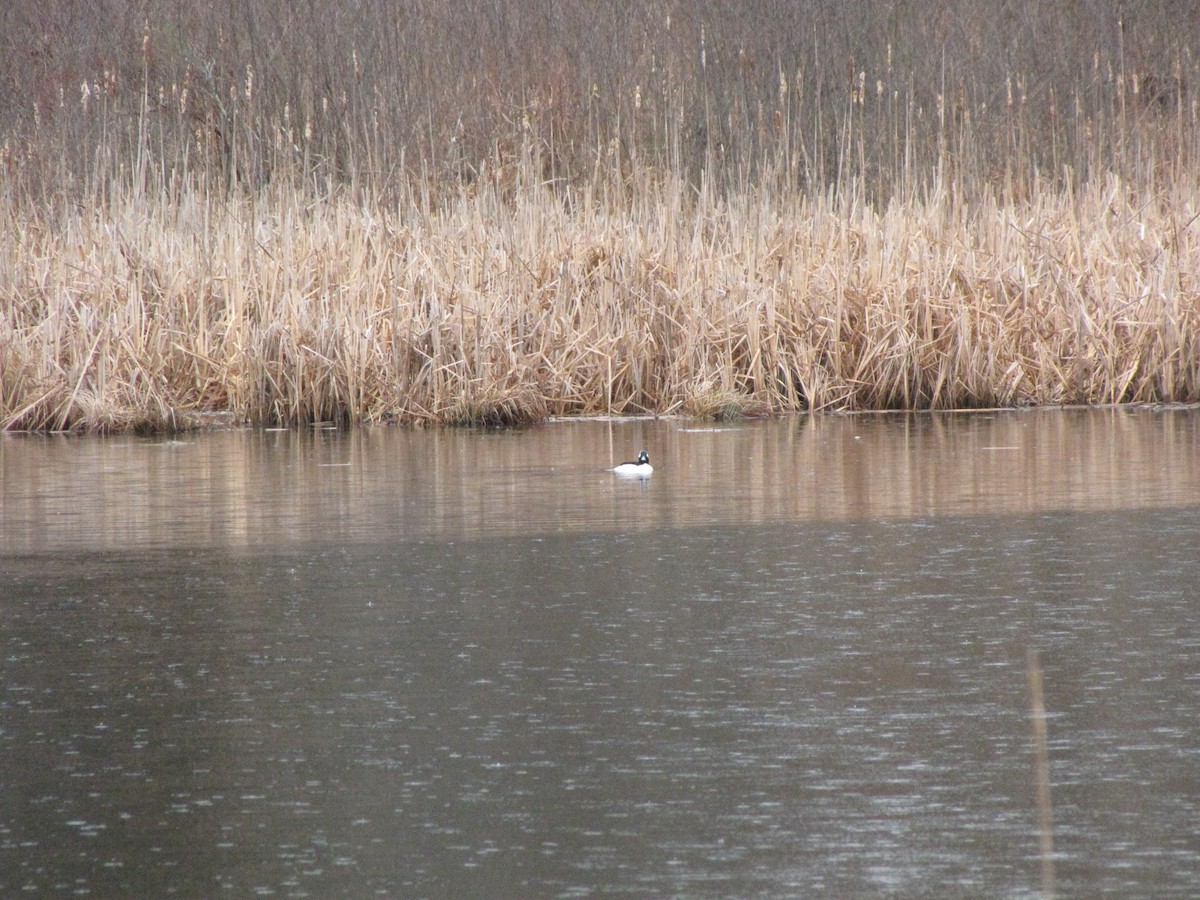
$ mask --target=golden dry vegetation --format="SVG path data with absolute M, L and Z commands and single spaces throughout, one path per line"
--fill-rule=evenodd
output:
M 1176 44 L 1151 72 L 1130 62 L 1125 36 L 1061 72 L 989 70 L 971 56 L 917 84 L 919 54 L 881 45 L 878 57 L 834 77 L 806 56 L 828 46 L 814 30 L 799 49 L 738 42 L 738 29 L 685 15 L 681 5 L 645 31 L 624 78 L 593 64 L 583 44 L 530 74 L 519 52 L 478 61 L 490 77 L 460 86 L 469 101 L 403 131 L 413 91 L 383 103 L 390 76 L 369 53 L 352 49 L 340 70 L 324 55 L 325 88 L 290 67 L 225 46 L 223 65 L 193 60 L 145 19 L 121 69 L 114 60 L 60 89 L 6 114 L 0 157 L 0 426 L 6 429 L 164 430 L 194 426 L 217 414 L 248 422 L 525 422 L 550 415 L 668 413 L 723 417 L 807 410 L 1200 401 L 1200 162 L 1190 49 Z M 1158 36 L 1176 33 L 1147 5 Z

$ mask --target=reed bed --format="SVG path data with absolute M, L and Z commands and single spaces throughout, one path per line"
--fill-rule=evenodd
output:
M 703 27 L 688 33 L 699 58 L 687 72 L 665 63 L 610 105 L 555 106 L 547 93 L 528 93 L 481 145 L 460 119 L 441 153 L 413 138 L 414 161 L 384 141 L 377 88 L 342 89 L 339 125 L 322 121 L 329 97 L 273 106 L 255 94 L 257 71 L 251 64 L 199 104 L 199 79 L 155 82 L 152 29 L 146 23 L 136 89 L 106 69 L 46 121 L 9 125 L 0 153 L 8 178 L 0 195 L 0 426 L 7 430 L 174 430 L 218 419 L 275 424 L 386 422 L 517 423 L 553 416 L 605 414 L 767 415 L 806 410 L 954 408 L 1053 404 L 1200 401 L 1200 140 L 1179 52 L 1169 82 L 1093 62 L 1091 79 L 1069 99 L 1025 101 L 1025 77 L 1007 77 L 999 100 L 979 100 L 976 81 L 928 98 L 888 61 L 873 91 L 863 69 L 822 94 L 799 70 L 761 73 Z M 721 46 L 725 80 L 704 81 Z
M 1200 400 L 1200 245 L 1195 188 L 1146 197 L 1113 178 L 1073 195 L 1044 191 L 1022 204 L 941 194 L 894 201 L 881 211 L 851 198 L 697 197 L 677 181 L 647 182 L 621 203 L 584 195 L 568 205 L 547 189 L 477 191 L 431 210 L 413 202 L 382 212 L 336 197 L 314 205 L 303 194 L 281 191 L 213 209 L 203 196 L 71 211 L 39 223 L 6 210 L 0 368 L 4 427 L 24 429 L 160 429 L 186 426 L 204 411 L 226 411 L 241 420 L 277 423 L 383 421 L 516 422 L 550 415 L 656 413 L 714 416 L 816 409 L 941 408 L 1038 404 Z

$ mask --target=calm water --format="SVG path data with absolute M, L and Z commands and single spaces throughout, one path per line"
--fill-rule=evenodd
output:
M 563 423 L 517 432 L 407 431 L 227 433 L 163 440 L 3 437 L 0 452 L 0 895 L 187 896 L 1040 896 L 1197 897 L 1200 884 L 1200 413 L 1181 409 L 806 419 L 712 428 L 687 422 Z M 1037 650 L 1044 682 L 1054 854 L 1041 855 L 1027 654 Z M 617 479 L 604 469 L 647 446 L 657 470 L 648 481 Z

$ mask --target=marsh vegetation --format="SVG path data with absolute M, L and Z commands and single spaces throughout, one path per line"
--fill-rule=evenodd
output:
M 167 3 L 114 1 L 85 8 L 16 2 L 0 14 L 0 426 L 6 429 L 158 430 L 194 426 L 210 415 L 257 422 L 522 422 L 550 415 L 664 413 L 725 417 L 814 409 L 925 408 L 1200 400 L 1200 66 L 1195 57 L 1200 11 L 1168 2 L 1082 3 L 1049 10 L 1026 0 L 998 4 L 766 3 L 350 3 L 216 2 L 200 12 Z

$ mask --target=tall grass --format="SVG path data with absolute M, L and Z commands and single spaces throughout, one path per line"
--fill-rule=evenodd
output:
M 230 6 L 226 19 L 182 20 L 151 3 L 149 19 L 113 0 L 106 40 L 69 56 L 35 37 L 51 15 L 29 3 L 8 9 L 7 79 L 28 88 L 0 111 L 0 425 L 8 429 L 169 429 L 194 425 L 210 413 L 266 423 L 389 421 L 510 422 L 555 415 L 645 412 L 724 416 L 810 409 L 911 408 L 1200 400 L 1200 171 L 1196 65 L 1168 4 L 1133 4 L 1133 19 L 1059 12 L 1039 21 L 1018 1 L 988 13 L 905 20 L 900 13 L 851 20 L 844 4 L 668 4 L 635 11 L 599 3 L 587 14 L 559 4 L 314 4 L 304 15 L 271 0 Z M 1052 37 L 1061 41 L 1052 57 L 1035 54 Z M 920 41 L 932 27 L 939 53 Z

